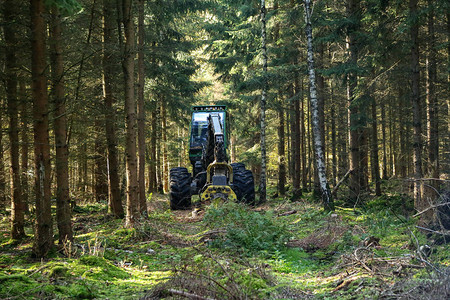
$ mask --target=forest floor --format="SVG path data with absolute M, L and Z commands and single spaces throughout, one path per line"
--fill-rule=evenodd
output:
M 430 252 L 423 246 L 432 242 L 425 234 L 416 228 L 417 219 L 408 216 L 414 212 L 404 204 L 411 202 L 405 195 L 397 194 L 379 197 L 369 197 L 355 208 L 338 207 L 334 213 L 325 213 L 319 204 L 313 201 L 309 193 L 299 201 L 293 202 L 287 199 L 276 198 L 252 209 L 239 204 L 229 203 L 216 207 L 201 206 L 192 211 L 169 211 L 168 196 L 155 194 L 149 201 L 149 216 L 141 219 L 135 229 L 124 229 L 124 220 L 117 220 L 108 215 L 106 203 L 81 204 L 75 209 L 73 219 L 75 242 L 58 247 L 47 260 L 31 259 L 32 231 L 27 232 L 29 237 L 19 242 L 9 239 L 8 211 L 1 214 L 0 263 L 0 299 L 265 299 L 448 299 L 450 295 L 450 244 L 432 245 Z

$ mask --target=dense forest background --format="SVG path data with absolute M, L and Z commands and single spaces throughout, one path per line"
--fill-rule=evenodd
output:
M 254 172 L 257 188 L 260 180 L 267 181 L 268 193 L 260 198 L 267 201 L 281 197 L 295 201 L 313 192 L 319 200 L 321 196 L 316 160 L 307 57 L 308 44 L 303 1 L 285 0 L 254 1 L 248 0 L 116 0 L 36 0 L 26 1 L 2 0 L 0 20 L 0 209 L 10 212 L 10 238 L 20 241 L 34 226 L 33 255 L 45 258 L 54 245 L 54 235 L 60 244 L 73 240 L 72 209 L 84 203 L 107 203 L 110 215 L 125 219 L 125 227 L 132 228 L 152 210 L 151 201 L 169 190 L 169 169 L 178 166 L 189 167 L 188 148 L 190 109 L 192 105 L 227 104 L 230 120 L 230 160 L 243 162 Z M 450 4 L 443 0 L 356 0 L 334 1 L 312 1 L 311 26 L 317 90 L 319 135 L 322 142 L 328 185 L 337 206 L 356 207 L 371 197 L 391 194 L 391 183 L 396 181 L 396 192 L 409 196 L 404 200 L 420 214 L 420 224 L 428 224 L 434 217 L 432 207 L 439 206 L 449 188 L 450 160 Z M 261 138 L 261 91 L 264 95 L 264 139 Z M 262 44 L 267 50 L 267 68 L 263 66 Z M 261 158 L 261 140 L 267 150 L 267 158 Z M 262 36 L 262 16 L 267 34 Z

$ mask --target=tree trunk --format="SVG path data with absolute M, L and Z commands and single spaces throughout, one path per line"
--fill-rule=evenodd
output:
M 161 177 L 164 193 L 170 192 L 169 191 L 169 165 L 168 158 L 167 135 L 167 121 L 166 108 L 166 104 L 164 99 L 161 99 L 161 127 L 162 141 L 161 139 L 162 145 L 162 173 L 161 171 L 162 177 Z
M 279 120 L 278 129 L 278 153 L 279 157 L 278 164 L 278 191 L 280 196 L 284 196 L 285 194 L 286 175 L 285 154 L 285 115 L 282 103 L 282 95 L 281 90 L 278 94 L 281 103 L 279 103 L 280 106 L 278 110 L 278 116 Z
M 347 83 L 348 115 L 349 129 L 349 149 L 350 147 L 349 162 L 351 171 L 349 179 L 349 187 L 350 193 L 349 197 L 353 202 L 356 201 L 360 194 L 361 188 L 360 181 L 361 183 L 361 177 L 360 136 L 361 132 L 358 126 L 358 106 L 355 100 L 356 96 L 357 80 L 357 75 L 353 70 L 348 74 Z M 356 38 L 357 25 L 347 27 L 347 48 L 349 52 L 349 63 L 356 67 L 358 60 L 358 52 Z M 357 13 L 359 4 L 359 0 L 347 0 L 347 17 L 353 19 Z
M 381 115 L 381 120 L 382 134 L 383 162 L 383 173 L 382 177 L 385 181 L 389 178 L 387 164 L 387 150 L 386 143 L 387 145 L 386 137 L 387 139 L 386 130 L 386 120 L 385 105 L 383 101 L 380 103 Z
M 11 175 L 11 234 L 12 239 L 20 239 L 25 236 L 24 227 L 24 213 L 22 197 L 20 162 L 20 149 L 18 123 L 18 99 L 17 95 L 18 79 L 18 71 L 16 59 L 16 47 L 17 42 L 14 22 L 16 18 L 16 1 L 4 0 L 4 19 L 5 19 L 4 34 L 6 49 L 5 59 L 6 59 L 5 67 L 6 79 L 6 93 L 8 109 L 9 121 L 10 159 L 11 163 L 10 171 Z
M 153 193 L 157 191 L 157 179 L 156 170 L 157 158 L 156 154 L 157 132 L 157 112 L 156 108 L 155 108 L 152 113 L 151 122 L 151 133 L 150 150 L 149 173 L 149 193 Z
M 145 120 L 144 97 L 145 74 L 144 63 L 145 32 L 144 29 L 144 0 L 139 0 L 138 5 L 138 36 L 139 40 L 138 51 L 138 174 L 139 190 L 138 194 L 139 198 L 139 210 L 140 214 L 147 214 L 147 208 L 145 190 L 145 158 L 146 154 L 145 135 Z
M 120 188 L 119 169 L 117 153 L 116 123 L 116 114 L 113 107 L 114 99 L 113 95 L 114 67 L 115 62 L 113 48 L 115 41 L 113 32 L 115 27 L 114 20 L 114 6 L 112 2 L 108 0 L 103 0 L 103 53 L 102 57 L 103 79 L 103 95 L 105 103 L 105 127 L 107 147 L 107 152 L 109 187 L 109 199 L 110 209 L 113 215 L 117 218 L 123 218 L 124 214 L 121 197 Z
M 32 88 L 33 108 L 34 130 L 35 184 L 36 212 L 36 226 L 33 250 L 34 255 L 41 258 L 45 257 L 53 246 L 53 235 L 51 209 L 51 181 L 51 173 L 48 116 L 48 101 L 46 77 L 45 32 L 46 25 L 43 16 L 45 12 L 43 0 L 31 0 L 31 26 L 32 42 L 31 46 L 32 58 Z
M 325 133 L 324 135 L 325 129 L 324 118 L 325 118 L 324 114 L 325 102 L 325 81 L 324 77 L 320 74 L 316 75 L 317 91 L 317 98 L 319 111 L 318 112 L 318 119 L 320 130 L 321 136 L 320 136 L 322 147 L 322 153 L 325 153 Z M 320 196 L 322 192 L 321 189 L 319 176 L 318 171 L 316 167 L 314 167 L 314 193 L 319 196 Z M 319 43 L 318 48 L 318 68 L 321 69 L 323 68 L 324 52 L 324 48 L 323 43 Z M 314 151 L 314 155 L 317 156 L 317 155 Z
M 54 127 L 56 154 L 56 160 L 55 164 L 57 184 L 56 201 L 57 207 L 56 212 L 56 216 L 59 234 L 59 243 L 62 244 L 66 241 L 73 241 L 73 237 L 71 221 L 71 213 L 69 187 L 69 180 L 68 157 L 69 154 L 67 142 L 67 129 L 64 87 L 64 80 L 63 82 L 64 71 L 61 40 L 61 16 L 56 5 L 51 8 L 51 17 L 50 32 L 51 42 L 50 46 L 51 56 L 51 65 L 53 88 L 53 101 L 55 114 L 54 117 Z
M 300 162 L 301 164 L 300 149 L 300 139 L 302 135 L 300 131 L 300 124 L 301 120 L 300 113 L 300 102 L 302 99 L 295 96 L 300 93 L 300 89 L 298 81 L 298 77 L 294 78 L 294 83 L 293 92 L 291 98 L 294 98 L 293 103 L 294 103 L 293 108 L 294 110 L 292 124 L 292 149 L 293 157 L 292 155 L 293 171 L 293 200 L 297 200 L 301 197 L 302 193 L 300 186 L 300 181 L 301 169 Z
M 126 227 L 133 227 L 138 219 L 139 215 L 138 206 L 138 180 L 137 173 L 136 140 L 137 131 L 136 104 L 134 93 L 134 79 L 135 33 L 132 10 L 132 0 L 123 0 L 123 20 L 125 40 L 123 63 L 122 62 L 125 84 L 125 103 L 126 125 L 126 162 L 127 184 L 127 202 Z
M 405 178 L 407 175 L 407 131 L 406 124 L 407 120 L 405 120 L 406 111 L 405 106 L 406 106 L 405 99 L 403 92 L 404 92 L 401 87 L 397 90 L 399 91 L 398 110 L 399 142 L 400 149 L 396 149 L 398 150 L 393 152 L 397 154 L 397 158 L 396 160 L 397 164 L 398 176 Z
M 333 97 L 334 93 L 332 82 L 330 82 L 330 99 L 331 107 L 330 105 L 331 123 L 331 144 L 332 166 L 332 181 L 333 187 L 335 187 L 338 179 L 338 175 L 337 154 L 337 133 L 336 120 L 338 117 L 335 106 L 338 104 L 335 103 L 335 98 Z
M 435 178 L 439 178 L 439 145 L 438 126 L 439 122 L 438 113 L 438 103 L 435 90 L 435 83 L 437 79 L 436 68 L 435 32 L 434 27 L 434 1 L 428 0 L 428 32 L 427 39 L 428 43 L 427 60 L 427 80 L 426 84 L 427 90 L 427 128 L 428 150 L 428 157 L 429 163 L 428 172 L 430 177 Z M 432 181 L 432 185 L 436 188 L 438 187 L 438 181 Z
M 19 87 L 20 103 L 19 103 L 21 135 L 21 180 L 23 200 L 24 212 L 29 213 L 29 188 L 28 177 L 29 167 L 28 163 L 29 153 L 28 123 L 29 121 L 27 99 L 27 95 L 24 78 L 21 78 L 19 82 Z
M 299 98 L 300 103 L 299 112 L 299 131 L 300 135 L 299 139 L 300 147 L 300 159 L 299 164 L 301 164 L 301 175 L 302 189 L 307 191 L 308 187 L 308 179 L 307 156 L 306 138 L 305 115 L 305 104 L 304 106 L 305 101 L 303 93 L 303 80 L 302 80 L 300 89 Z
M 94 196 L 97 202 L 100 202 L 108 199 L 108 191 L 107 160 L 105 140 L 103 133 L 103 129 L 105 126 L 103 123 L 104 119 L 96 116 L 94 128 L 95 128 L 95 134 L 94 153 L 95 151 L 94 160 Z
M 417 4 L 418 0 L 410 0 L 409 3 L 410 15 L 413 23 L 410 30 L 411 38 L 411 99 L 413 110 L 413 118 L 414 140 L 413 144 L 414 176 L 414 202 L 416 211 L 421 211 L 426 208 L 427 204 L 422 201 L 421 196 L 421 178 L 423 177 L 421 159 L 422 161 L 422 131 L 421 118 L 420 87 L 419 51 L 419 43 L 418 34 L 419 30 Z
M 380 170 L 379 166 L 378 143 L 378 135 L 377 118 L 376 103 L 374 98 L 373 97 L 372 106 L 372 136 L 371 141 L 372 139 L 372 153 L 371 164 L 373 172 L 373 176 L 372 181 L 376 182 L 375 183 L 375 191 L 377 196 L 381 196 L 381 187 Z
M 1 211 L 6 211 L 7 204 L 6 189 L 6 177 L 4 160 L 4 156 L 3 151 L 4 151 L 3 142 L 3 114 L 0 114 L 0 205 Z M 0 109 L 4 110 L 3 103 L 2 99 L 0 97 Z
M 316 84 L 316 80 L 314 62 L 312 43 L 312 30 L 311 17 L 312 11 L 311 4 L 311 0 L 305 0 L 305 16 L 307 44 L 307 57 L 309 78 L 310 90 L 311 112 L 312 126 L 314 133 L 314 145 L 316 157 L 316 168 L 318 172 L 319 181 L 324 209 L 328 211 L 334 210 L 333 200 L 330 193 L 326 176 L 325 160 L 323 151 L 322 134 L 323 127 L 320 126 L 320 120 L 319 111 L 324 108 L 319 106 L 319 102 L 317 97 Z
M 265 131 L 266 123 L 265 116 L 266 112 L 267 90 L 267 81 L 266 77 L 267 73 L 267 65 L 268 57 L 267 59 L 266 38 L 266 9 L 265 0 L 261 0 L 261 9 L 260 13 L 261 23 L 261 41 L 263 65 L 263 82 L 261 98 L 260 105 L 260 133 L 261 161 L 260 184 L 260 189 L 259 193 L 260 197 L 260 202 L 266 202 L 266 135 Z

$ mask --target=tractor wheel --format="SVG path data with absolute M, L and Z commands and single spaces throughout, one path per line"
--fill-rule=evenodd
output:
M 243 163 L 232 163 L 229 165 L 233 168 L 233 172 L 245 170 L 245 164 Z
M 170 170 L 170 206 L 172 210 L 185 209 L 191 207 L 191 193 L 190 189 L 191 179 L 191 175 L 186 168 L 177 167 Z
M 255 193 L 254 180 L 252 172 L 243 168 L 242 166 L 234 166 L 233 169 L 234 176 L 233 177 L 233 182 L 234 190 L 236 194 L 238 201 L 243 202 L 247 204 L 254 205 L 255 203 Z

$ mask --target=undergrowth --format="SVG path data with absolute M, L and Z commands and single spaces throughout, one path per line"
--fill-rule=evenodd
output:
M 426 291 L 439 291 L 439 295 L 448 293 L 448 274 L 450 266 L 450 245 L 433 245 L 424 233 L 416 228 L 417 220 L 412 217 L 411 199 L 399 194 L 365 199 L 355 207 L 337 207 L 334 213 L 323 212 L 319 203 L 313 202 L 310 194 L 304 193 L 302 200 L 292 202 L 281 197 L 271 200 L 255 209 L 231 202 L 218 206 L 206 207 L 195 216 L 189 211 L 169 211 L 166 196 L 152 195 L 148 217 L 141 218 L 134 229 L 124 228 L 124 221 L 115 219 L 106 214 L 106 203 L 86 204 L 74 210 L 74 244 L 59 245 L 48 260 L 35 260 L 31 258 L 32 230 L 27 228 L 28 237 L 20 241 L 12 241 L 9 237 L 8 212 L 1 212 L 0 237 L 0 299 L 174 299 L 178 293 L 190 293 L 204 298 L 227 299 L 358 299 L 407 297 L 409 290 L 412 296 L 423 297 Z M 420 249 L 428 243 L 432 249 L 426 254 Z

